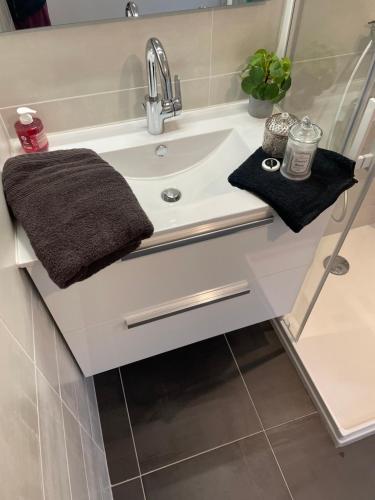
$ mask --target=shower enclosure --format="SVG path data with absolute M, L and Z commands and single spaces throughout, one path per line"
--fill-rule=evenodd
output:
M 285 109 L 300 116 L 307 114 L 325 130 L 322 146 L 344 153 L 356 161 L 356 176 L 358 184 L 338 200 L 331 214 L 331 218 L 291 314 L 274 322 L 275 326 L 321 411 L 338 445 L 343 445 L 375 432 L 375 267 L 374 263 L 375 235 L 375 185 L 373 181 L 375 168 L 375 24 L 370 22 L 375 18 L 375 5 L 373 1 L 361 0 L 355 3 L 348 0 L 315 1 L 297 0 L 295 3 L 287 52 L 294 61 L 294 89 L 284 105 Z

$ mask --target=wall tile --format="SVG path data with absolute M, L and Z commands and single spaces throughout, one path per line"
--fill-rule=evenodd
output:
M 86 467 L 86 471 L 89 490 L 90 500 L 112 500 L 112 495 L 108 475 L 107 466 L 104 453 L 98 448 L 86 432 L 81 431 Z
M 354 5 L 353 0 L 316 0 L 312 1 L 303 0 L 297 32 L 298 42 L 296 46 L 296 51 L 292 55 L 295 60 L 318 58 L 361 51 L 369 41 L 369 30 L 366 24 L 375 17 L 375 4 L 373 0 L 357 0 Z
M 39 413 L 40 436 L 42 456 L 43 473 L 45 496 L 45 500 L 70 500 L 70 492 L 64 436 L 64 431 L 62 414 L 61 401 L 50 387 L 42 375 L 41 376 L 38 371 L 37 378 Z
M 86 383 L 83 375 L 82 374 L 77 382 L 76 387 L 77 402 L 78 412 L 78 418 L 81 424 L 87 432 L 91 435 L 91 427 L 89 406 Z
M 38 114 L 43 121 L 48 132 L 57 132 L 81 127 L 85 127 L 138 118 L 145 116 L 142 104 L 147 91 L 145 87 L 135 89 L 98 94 L 69 99 L 50 101 L 37 104 Z M 184 110 L 208 106 L 208 93 L 209 79 L 208 79 L 191 80 L 181 82 L 183 105 Z M 0 110 L 10 136 L 16 138 L 14 126 L 16 115 L 16 106 Z
M 5 268 L 0 270 L 0 316 L 9 329 L 30 356 L 34 357 L 33 350 L 32 323 L 31 314 L 31 289 L 29 281 L 24 270 L 21 270 L 14 268 Z
M 35 341 L 35 358 L 38 366 L 55 390 L 59 393 L 58 373 L 57 366 L 55 342 L 54 324 L 46 308 L 37 293 L 33 291 L 32 296 L 33 322 Z
M 222 104 L 239 100 L 244 99 L 248 97 L 241 89 L 241 81 L 238 73 L 234 73 L 228 75 L 216 76 L 211 79 L 211 84 L 209 104 L 214 105 Z
M 57 132 L 70 129 L 97 125 L 136 118 L 144 115 L 142 104 L 146 91 L 143 87 L 138 89 L 90 95 L 76 98 L 43 102 L 36 105 L 39 117 L 43 120 L 47 132 Z M 14 128 L 14 124 L 16 113 L 16 107 L 0 110 L 9 133 L 12 137 L 16 137 Z
M 41 471 L 38 430 L 34 368 L 33 364 L 22 351 L 6 330 L 0 320 L 0 406 L 1 410 L 0 425 L 0 443 L 1 455 L 0 460 L 1 480 L 1 499 L 6 500 L 22 499 L 37 500 L 42 499 Z
M 184 79 L 208 76 L 210 53 L 210 35 L 211 15 L 209 11 L 196 14 L 187 13 L 173 16 L 173 22 L 170 16 L 155 17 L 129 21 L 120 21 L 90 25 L 63 27 L 52 30 L 44 30 L 14 34 L 3 34 L 1 39 L 0 66 L 7 69 L 7 74 L 11 75 L 12 83 L 6 78 L 0 79 L 0 106 L 6 106 L 29 102 L 107 91 L 139 87 L 145 84 L 145 71 L 144 52 L 147 39 L 151 36 L 159 36 L 167 52 L 172 72 L 180 75 Z M 30 51 L 37 56 L 40 63 L 36 67 L 35 58 L 30 56 Z
M 239 71 L 243 66 L 251 53 L 260 48 L 264 48 L 275 51 L 278 39 L 279 27 L 284 1 L 282 0 L 262 0 L 254 3 L 248 6 L 230 10 L 220 10 L 214 11 L 213 34 L 212 74 L 224 74 Z
M 72 496 L 73 500 L 89 500 L 88 489 L 86 478 L 83 455 L 83 450 L 81 441 L 80 428 L 78 423 L 67 409 L 63 406 L 63 414 L 67 447 L 68 464 L 70 476 L 71 488 Z
M 92 438 L 101 449 L 104 450 L 104 446 L 101 426 L 95 389 L 94 381 L 93 377 L 85 379 L 87 391 L 89 406 L 90 420 L 91 428 L 91 432 Z
M 56 331 L 56 342 L 58 366 L 59 374 L 61 397 L 75 416 L 78 416 L 78 409 L 76 387 L 81 376 L 82 376 L 80 371 L 65 342 L 60 333 Z

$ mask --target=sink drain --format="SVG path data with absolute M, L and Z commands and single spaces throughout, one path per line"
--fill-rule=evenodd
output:
M 334 260 L 331 267 L 330 272 L 331 273 L 335 275 L 344 275 L 348 272 L 350 268 L 350 264 L 349 263 L 345 258 L 341 256 L 337 256 Z M 327 268 L 329 260 L 330 260 L 331 256 L 329 256 L 324 259 L 323 264 L 325 268 Z
M 168 188 L 164 190 L 163 190 L 161 194 L 162 199 L 167 202 L 171 203 L 179 201 L 182 195 L 180 191 L 178 189 L 174 188 Z

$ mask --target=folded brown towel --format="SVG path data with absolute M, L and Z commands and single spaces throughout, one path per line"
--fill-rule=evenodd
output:
M 85 279 L 137 248 L 142 240 L 151 236 L 153 232 L 152 224 L 144 212 L 123 176 L 115 170 L 94 152 L 87 149 L 73 149 L 16 156 L 6 161 L 2 176 L 6 199 L 14 215 L 25 229 L 36 255 L 47 271 L 51 279 L 61 288 L 65 288 L 74 283 Z

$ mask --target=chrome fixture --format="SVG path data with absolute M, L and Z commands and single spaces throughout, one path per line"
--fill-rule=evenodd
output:
M 339 255 L 337 255 L 334 259 L 331 265 L 329 270 L 331 274 L 337 275 L 339 276 L 347 274 L 350 268 L 350 265 L 348 261 L 343 257 Z M 331 259 L 331 256 L 329 256 L 324 259 L 323 264 L 323 265 L 326 270 Z
M 139 17 L 139 12 L 137 4 L 134 2 L 131 1 L 127 2 L 125 9 L 125 16 L 128 18 L 135 17 Z
M 163 158 L 167 156 L 168 154 L 168 148 L 166 145 L 162 144 L 156 147 L 158 148 L 155 149 L 155 153 L 157 157 Z
M 182 110 L 182 103 L 179 77 L 175 76 L 175 97 L 173 94 L 169 65 L 165 51 L 160 41 L 156 38 L 150 38 L 146 45 L 146 60 L 148 87 L 148 94 L 145 98 L 144 106 L 147 114 L 147 125 L 149 133 L 156 135 L 160 134 L 164 132 L 164 120 L 179 115 Z M 158 66 L 161 83 L 162 96 L 158 93 L 157 82 L 157 68 Z
M 167 202 L 171 203 L 176 202 L 180 200 L 182 195 L 181 191 L 175 188 L 166 188 L 161 194 L 162 199 Z

